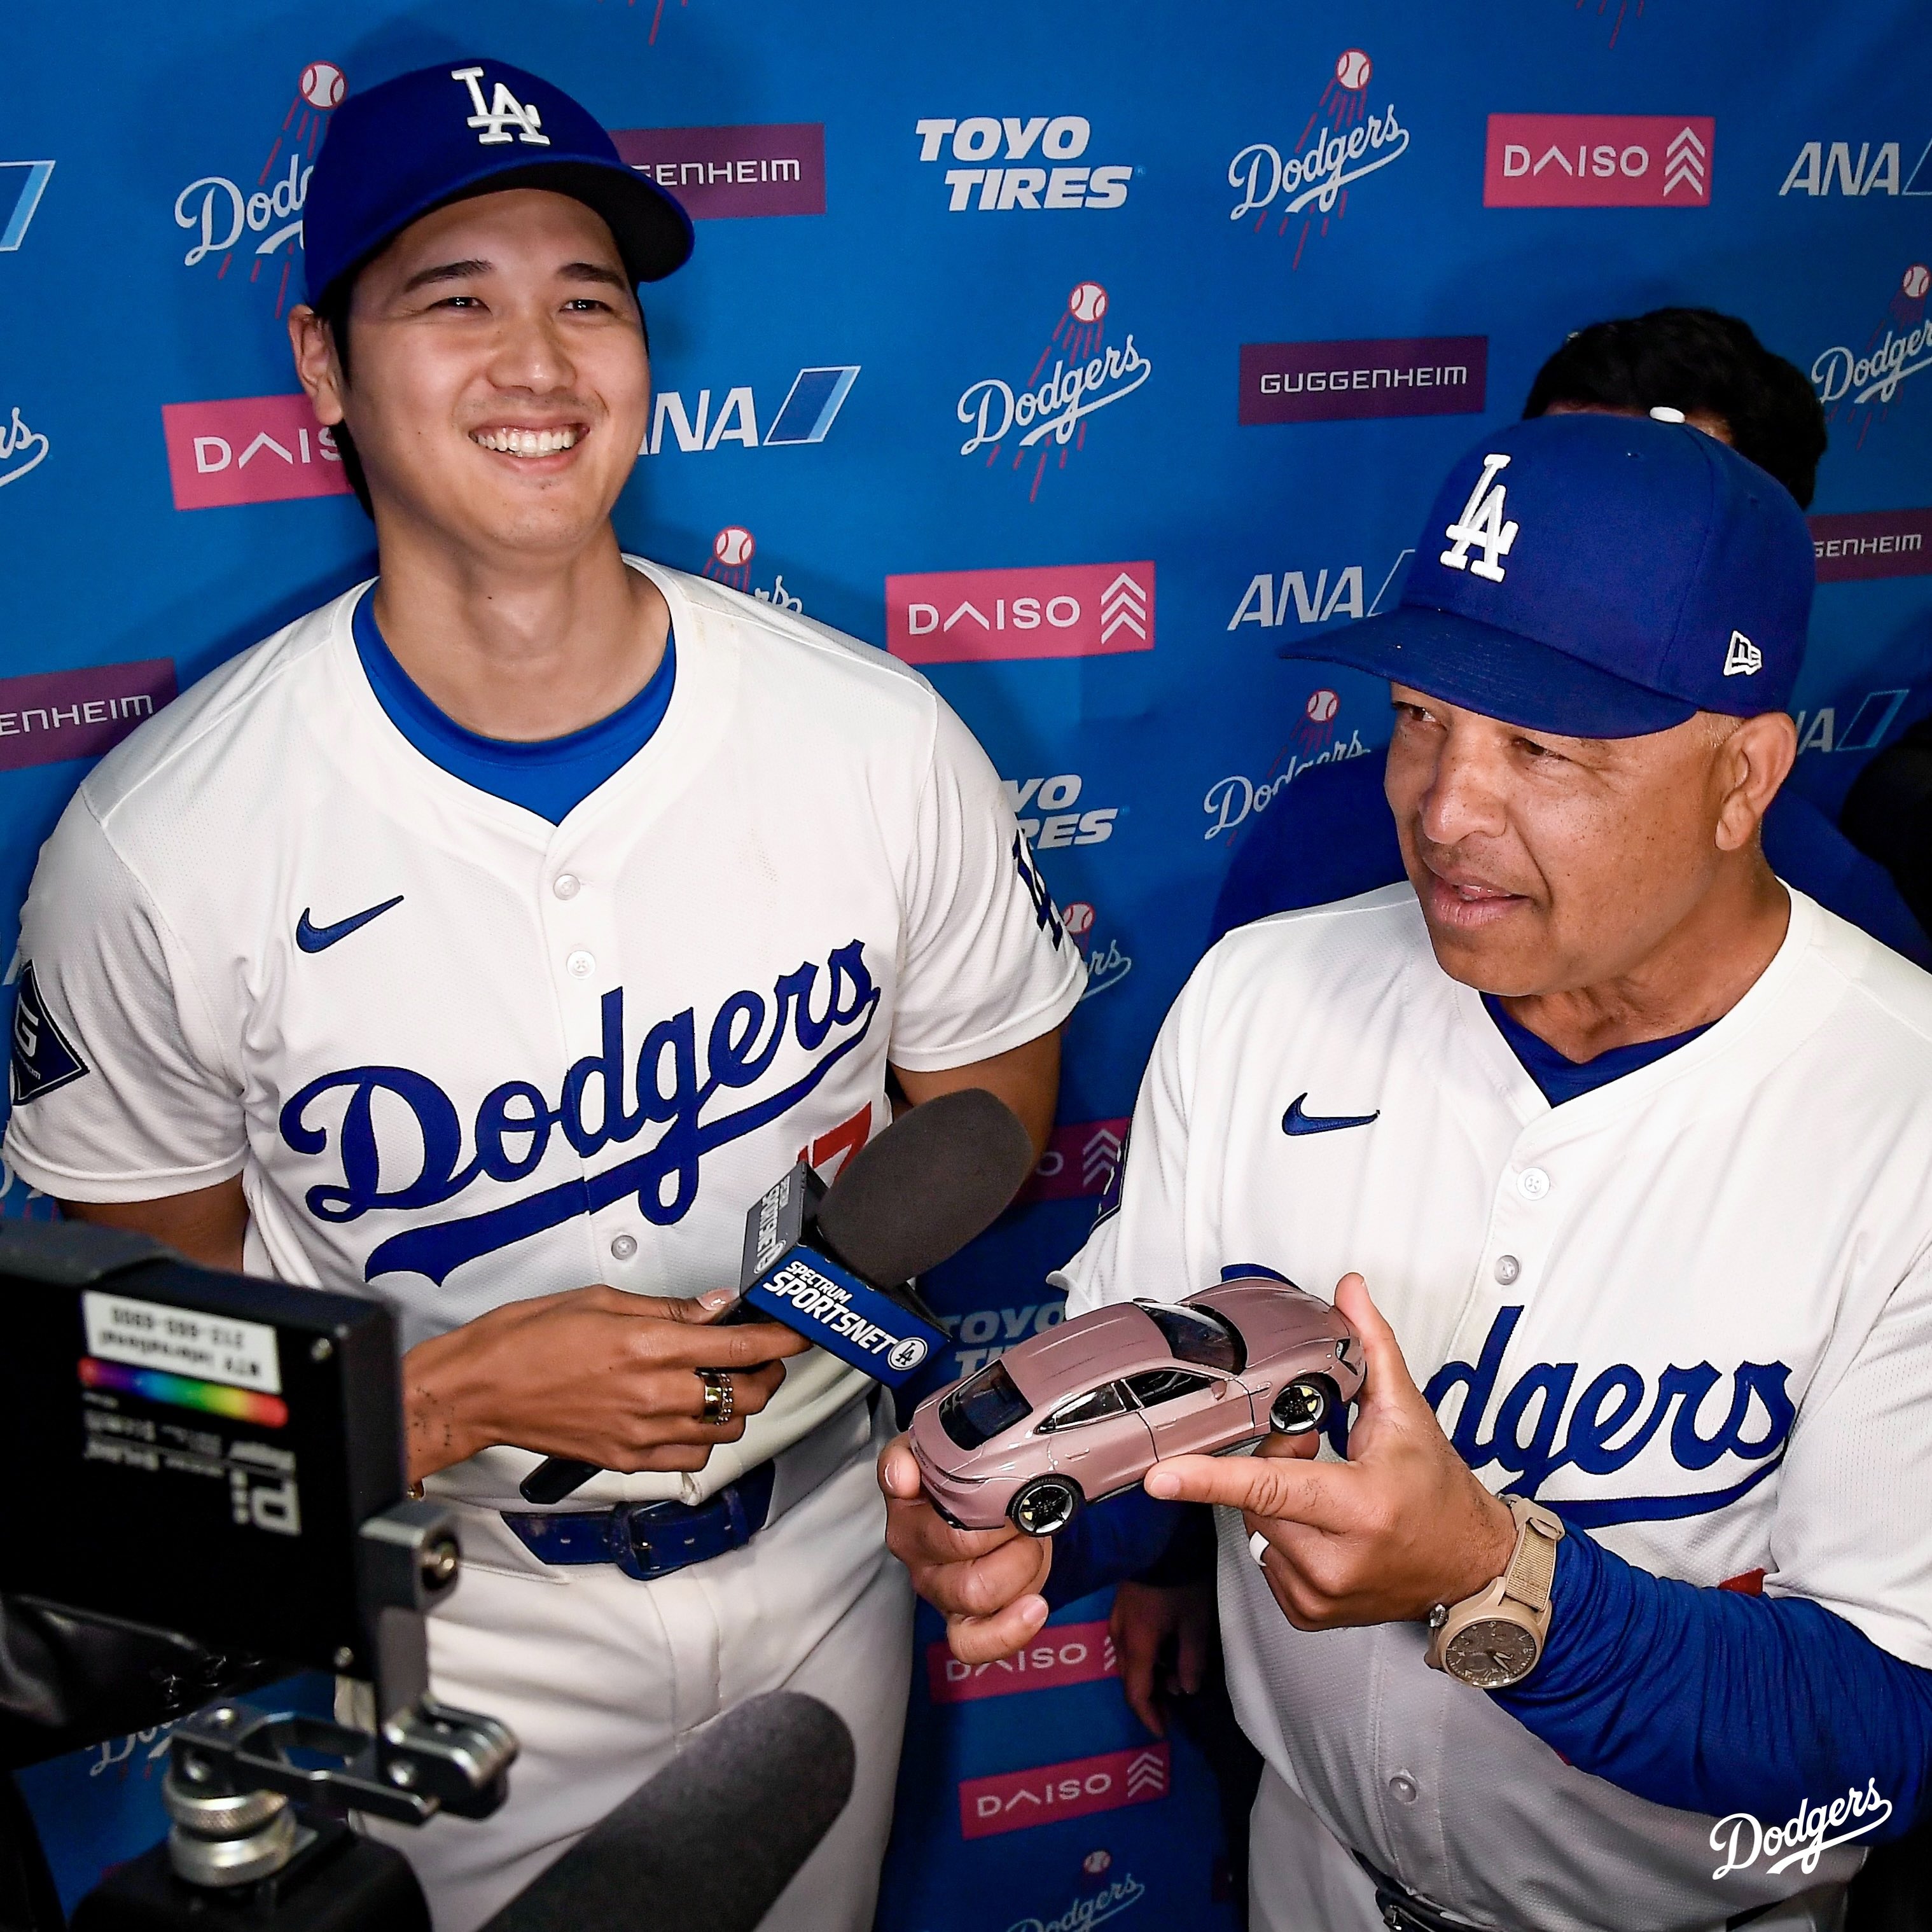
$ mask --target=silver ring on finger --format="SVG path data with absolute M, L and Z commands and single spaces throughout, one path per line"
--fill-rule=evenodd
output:
M 701 1420 L 707 1424 L 720 1428 L 729 1426 L 736 1418 L 735 1391 L 732 1376 L 727 1372 L 709 1370 L 699 1371 L 703 1383 Z
M 1263 1532 L 1258 1531 L 1251 1534 L 1249 1546 L 1250 1554 L 1255 1563 L 1265 1572 L 1267 1567 L 1266 1558 L 1270 1547 L 1269 1541 Z

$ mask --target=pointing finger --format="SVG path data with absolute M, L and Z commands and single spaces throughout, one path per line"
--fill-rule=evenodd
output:
M 1335 1526 L 1344 1520 L 1348 1486 L 1360 1478 L 1347 1464 L 1323 1464 L 1282 1457 L 1222 1457 L 1184 1456 L 1157 1461 L 1143 1480 L 1146 1492 L 1159 1498 L 1234 1506 L 1262 1518 L 1288 1518 L 1322 1527 Z

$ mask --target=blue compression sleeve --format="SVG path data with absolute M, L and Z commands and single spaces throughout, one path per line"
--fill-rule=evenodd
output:
M 1156 1500 L 1137 1487 L 1081 1512 L 1056 1538 L 1052 1568 L 1042 1594 L 1053 1610 L 1147 1570 L 1160 1560 L 1190 1506 Z
M 1558 1549 L 1551 1643 L 1537 1670 L 1516 1690 L 1493 1694 L 1498 1702 L 1573 1765 L 1656 1803 L 1720 1816 L 1745 1811 L 1768 1826 L 1852 1792 L 1888 1802 L 1892 1810 L 1871 1840 L 1900 1837 L 1916 1820 L 1932 1769 L 1932 1672 L 1907 1664 L 1878 1647 L 1851 1624 L 1806 1598 L 1756 1597 L 1659 1578 L 1627 1562 L 1571 1527 Z

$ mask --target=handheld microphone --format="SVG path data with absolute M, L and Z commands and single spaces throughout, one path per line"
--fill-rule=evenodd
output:
M 647 1780 L 484 1925 L 483 1932 L 753 1932 L 843 1810 L 853 1788 L 856 1753 L 849 1728 L 818 1700 L 793 1692 L 774 1692 L 753 1698 L 706 1725 L 671 1764 Z
M 849 1158 L 830 1189 L 801 1161 L 748 1210 L 739 1301 L 717 1325 L 768 1317 L 780 1322 L 854 1367 L 892 1388 L 903 1384 L 948 1338 L 909 1283 L 914 1277 L 947 1258 L 993 1222 L 1017 1192 L 1034 1163 L 1031 1139 L 1015 1114 L 989 1091 L 971 1088 L 948 1093 L 910 1109 Z M 598 1472 L 595 1466 L 572 1458 L 550 1457 L 522 1480 L 519 1493 L 533 1504 L 556 1504 Z

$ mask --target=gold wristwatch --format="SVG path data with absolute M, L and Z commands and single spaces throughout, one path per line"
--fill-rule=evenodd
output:
M 1507 1498 L 1518 1532 L 1510 1561 L 1503 1574 L 1484 1589 L 1453 1605 L 1436 1604 L 1427 1618 L 1431 1636 L 1425 1659 L 1428 1664 L 1476 1688 L 1490 1690 L 1510 1688 L 1525 1680 L 1537 1666 L 1546 1643 L 1551 1618 L 1551 1588 L 1563 1523 L 1552 1512 L 1526 1498 Z

